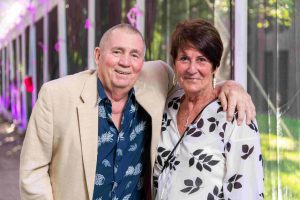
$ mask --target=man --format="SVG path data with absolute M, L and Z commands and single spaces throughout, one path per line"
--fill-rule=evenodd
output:
M 157 141 L 160 131 L 163 109 L 168 92 L 172 88 L 173 72 L 166 64 L 160 61 L 147 62 L 143 67 L 145 48 L 143 37 L 136 29 L 126 24 L 120 24 L 107 31 L 103 36 L 98 47 L 93 51 L 97 70 L 89 70 L 44 84 L 40 91 L 38 100 L 33 110 L 26 134 L 21 154 L 20 173 L 20 181 L 21 199 L 53 199 L 60 200 L 77 199 L 81 200 L 90 199 L 134 199 L 151 198 L 150 188 L 152 167 L 155 159 Z M 230 98 L 234 107 L 228 106 L 229 116 L 233 113 L 237 96 L 241 97 L 238 101 L 241 108 L 238 116 L 243 117 L 245 107 L 249 107 L 247 114 L 248 121 L 252 119 L 254 109 L 251 100 L 246 100 L 246 106 L 242 104 L 249 96 L 244 91 Z M 223 100 L 224 95 L 234 93 L 230 88 L 235 85 L 229 83 L 223 87 L 227 92 L 220 92 Z

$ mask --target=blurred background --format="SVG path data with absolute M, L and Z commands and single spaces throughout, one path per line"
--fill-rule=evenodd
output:
M 170 64 L 170 36 L 176 24 L 184 19 L 201 18 L 208 20 L 216 26 L 220 33 L 225 47 L 221 64 L 217 77 L 220 80 L 234 79 L 244 86 L 251 95 L 256 107 L 264 161 L 265 185 L 265 200 L 300 200 L 300 71 L 299 67 L 300 55 L 300 0 L 253 0 L 249 1 L 235 0 L 147 0 L 0 0 L 0 159 L 0 200 L 14 200 L 19 199 L 18 183 L 18 175 L 19 155 L 28 120 L 37 97 L 40 88 L 43 83 L 60 77 L 94 67 L 93 56 L 93 48 L 97 46 L 102 35 L 108 28 L 122 22 L 130 23 L 141 31 L 145 38 L 147 47 L 146 60 L 164 60 Z

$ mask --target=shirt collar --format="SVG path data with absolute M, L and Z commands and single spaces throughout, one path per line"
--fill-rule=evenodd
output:
M 98 98 L 98 104 L 103 100 L 109 100 L 106 94 L 102 83 L 100 79 L 98 78 L 97 77 L 97 82 Z M 134 103 L 136 100 L 135 96 L 135 92 L 134 88 L 133 88 L 129 90 L 128 95 L 128 99 L 131 99 Z

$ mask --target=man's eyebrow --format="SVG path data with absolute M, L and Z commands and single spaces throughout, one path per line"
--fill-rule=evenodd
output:
M 129 52 L 134 53 L 136 53 L 140 55 L 142 55 L 142 52 L 136 49 L 134 49 Z
M 117 47 L 112 47 L 112 50 L 120 50 L 124 51 L 124 48 L 123 47 L 115 46 Z

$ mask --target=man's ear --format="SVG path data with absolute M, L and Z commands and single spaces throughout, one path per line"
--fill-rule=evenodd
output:
M 100 47 L 96 47 L 94 50 L 94 60 L 97 66 L 99 64 L 100 54 L 100 50 L 101 52 Z

